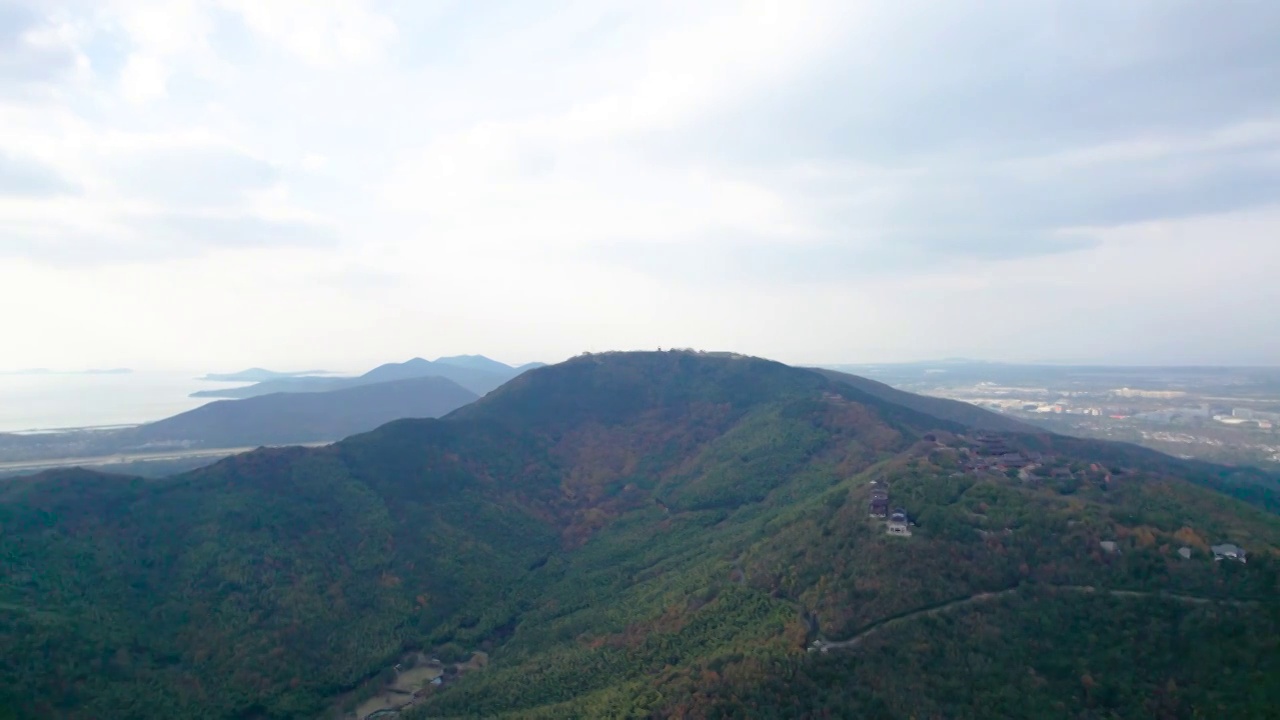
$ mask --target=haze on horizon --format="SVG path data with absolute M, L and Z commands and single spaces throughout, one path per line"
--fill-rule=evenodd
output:
M 751 353 L 790 362 L 862 363 L 941 358 L 1109 363 L 1274 365 L 1280 363 L 1280 202 L 1280 4 L 1264 0 L 1214 4 L 1181 0 L 1001 2 L 530 2 L 226 0 L 162 1 L 0 0 L 0 303 L 6 310 L 0 369 L 113 367 L 236 370 L 246 367 L 362 369 L 409 357 L 480 353 L 508 362 L 553 361 L 587 350 L 688 346 Z

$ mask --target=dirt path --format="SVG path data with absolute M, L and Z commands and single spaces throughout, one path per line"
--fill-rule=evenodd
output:
M 815 640 L 811 649 L 823 652 L 851 647 L 867 636 L 883 628 L 915 619 L 927 615 L 934 615 L 957 607 L 994 599 L 1017 592 L 1022 587 L 1015 587 L 1000 591 L 981 593 L 948 601 L 944 603 L 907 612 L 877 621 L 859 631 L 851 637 L 842 641 Z M 1041 586 L 1042 587 L 1073 592 L 1090 593 L 1106 593 L 1118 597 L 1157 597 L 1192 603 L 1220 603 L 1238 606 L 1256 606 L 1258 601 L 1229 600 L 1178 594 L 1160 591 L 1106 590 L 1091 586 L 1061 585 Z

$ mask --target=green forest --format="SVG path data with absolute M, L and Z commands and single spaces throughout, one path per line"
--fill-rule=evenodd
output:
M 483 650 L 489 662 L 422 693 L 402 715 L 413 718 L 1023 717 L 1134 718 L 1268 717 L 1280 700 L 1280 521 L 1270 503 L 1271 479 L 1240 470 L 1184 462 L 1127 446 L 1026 433 L 983 421 L 974 408 L 935 399 L 907 404 L 876 388 L 755 358 L 685 352 L 589 355 L 528 373 L 443 419 L 398 421 L 325 448 L 263 449 L 174 477 L 142 479 L 76 470 L 0 482 L 0 718 L 352 718 L 341 699 L 381 681 L 406 652 L 462 657 Z M 1009 449 L 1039 458 L 1030 469 L 975 469 L 973 461 L 994 432 Z M 867 510 L 873 481 L 911 518 L 910 537 L 893 536 Z M 1248 550 L 1247 562 L 1214 561 L 1211 546 L 1228 541 Z

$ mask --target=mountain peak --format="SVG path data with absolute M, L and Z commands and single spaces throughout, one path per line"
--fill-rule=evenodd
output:
M 510 372 L 513 367 L 479 354 L 448 356 L 438 358 L 434 363 L 453 366 L 469 368 L 477 370 L 505 374 Z
M 559 425 L 589 418 L 609 423 L 657 408 L 696 405 L 746 406 L 795 392 L 814 392 L 830 383 L 815 373 L 768 360 L 736 354 L 682 351 L 637 351 L 584 354 L 558 364 L 540 368 L 520 375 L 476 404 L 461 409 L 454 414 L 470 417 L 497 417 L 522 423 Z

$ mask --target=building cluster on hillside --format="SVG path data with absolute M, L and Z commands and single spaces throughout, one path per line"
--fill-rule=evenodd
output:
M 895 508 L 891 513 L 887 525 L 886 532 L 892 535 L 907 536 L 911 536 L 910 523 L 909 517 L 903 508 Z
M 1011 469 L 1019 470 L 1043 461 L 1043 456 L 1037 452 L 1024 453 L 1010 447 L 1004 439 L 997 435 L 979 434 L 975 440 L 976 445 L 973 449 L 965 448 L 959 450 L 965 457 L 963 465 L 966 470 L 975 472 L 984 471 L 1004 472 Z
M 961 469 L 952 475 L 992 473 L 1007 475 L 1028 483 L 1049 482 L 1078 482 L 1091 484 L 1104 489 L 1112 485 L 1115 479 L 1130 474 L 1130 470 L 1111 467 L 1100 463 L 1073 462 L 1066 458 L 1034 451 L 1022 450 L 1011 446 L 1005 437 L 992 433 L 982 433 L 970 438 L 959 436 L 960 444 L 954 449 L 938 443 L 943 450 L 958 453 Z
M 887 519 L 887 533 L 894 535 L 911 536 L 909 517 L 904 508 L 895 508 L 890 511 L 888 488 L 878 480 L 871 483 L 869 506 L 869 515 L 876 518 Z
M 1242 548 L 1230 543 L 1219 544 L 1211 547 L 1216 562 L 1225 559 L 1237 561 L 1243 563 L 1247 561 L 1246 557 L 1246 553 Z
M 871 517 L 883 518 L 887 518 L 889 513 L 889 496 L 886 487 L 878 481 L 872 481 L 871 486 L 871 494 L 869 507 Z
M 1247 562 L 1245 550 L 1231 543 L 1218 544 L 1210 547 L 1214 561 L 1229 560 L 1243 563 Z M 1099 542 L 1101 549 L 1110 554 L 1115 554 L 1120 552 L 1119 544 L 1113 540 L 1104 540 Z M 1193 555 L 1193 549 L 1185 546 L 1179 548 L 1177 552 L 1180 557 L 1187 560 L 1191 559 Z

